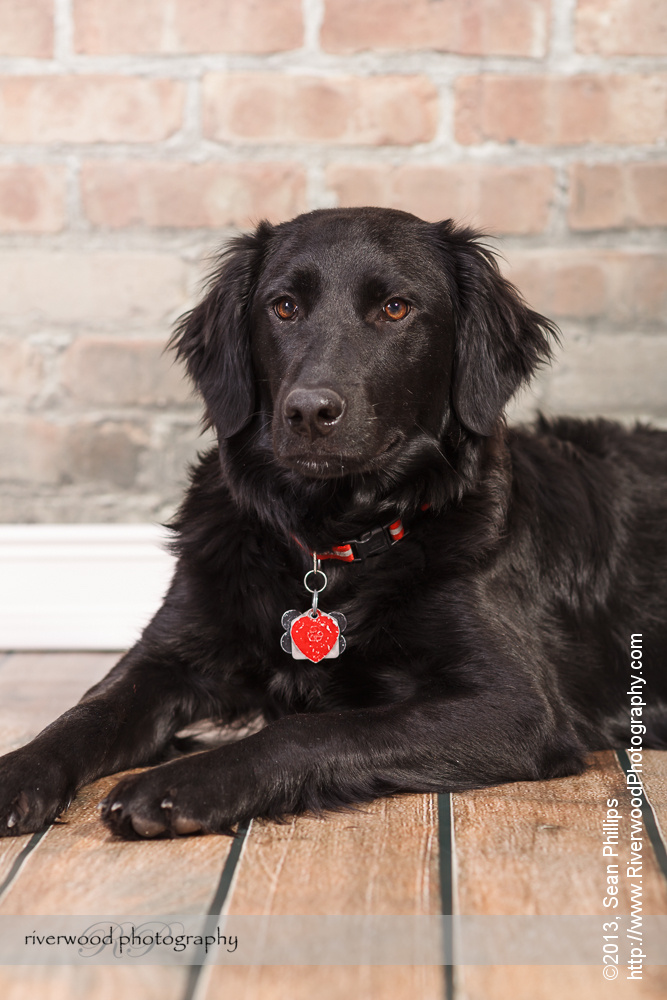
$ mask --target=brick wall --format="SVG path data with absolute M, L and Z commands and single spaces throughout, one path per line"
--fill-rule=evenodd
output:
M 178 495 L 185 461 L 197 448 L 198 405 L 161 351 L 174 318 L 194 301 L 207 253 L 227 235 L 265 216 L 277 221 L 314 207 L 371 203 L 405 208 L 431 220 L 451 216 L 480 225 L 500 235 L 508 272 L 534 306 L 557 319 L 564 331 L 564 357 L 514 409 L 527 416 L 537 404 L 548 412 L 601 413 L 626 419 L 641 415 L 667 426 L 667 148 L 667 8 L 661 0 L 503 0 L 0 0 L 0 460 L 2 520 L 103 521 L 164 518 Z

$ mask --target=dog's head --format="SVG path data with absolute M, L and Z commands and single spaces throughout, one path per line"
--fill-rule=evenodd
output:
M 439 441 L 452 432 L 491 436 L 510 397 L 550 355 L 548 336 L 556 328 L 525 305 L 515 288 L 501 276 L 494 257 L 473 231 L 456 228 L 450 220 L 432 225 L 401 211 L 366 208 L 316 211 L 275 227 L 262 222 L 253 234 L 237 238 L 224 253 L 205 300 L 183 319 L 175 335 L 176 348 L 205 400 L 210 420 L 222 440 L 238 435 L 253 419 L 258 422 L 257 432 L 280 465 L 310 479 L 329 479 L 384 469 L 417 440 Z

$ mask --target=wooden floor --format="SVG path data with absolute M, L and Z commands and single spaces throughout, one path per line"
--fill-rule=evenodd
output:
M 111 1000 L 124 991 L 135 1000 L 311 1000 L 446 1000 L 519 1000 L 639 998 L 649 1000 L 667 997 L 667 967 L 645 967 L 643 981 L 603 980 L 600 966 L 463 966 L 454 970 L 453 984 L 439 966 L 366 966 L 346 966 L 162 968 L 158 966 L 122 967 L 17 966 L 0 968 L 0 996 L 8 1000 Z M 437 914 L 443 911 L 439 847 L 448 838 L 439 836 L 437 797 L 420 795 L 382 800 L 360 810 L 322 818 L 304 817 L 282 825 L 254 822 L 249 829 L 223 907 L 232 914 Z M 453 912 L 465 914 L 596 914 L 609 918 L 602 904 L 606 869 L 601 847 L 607 798 L 615 797 L 627 807 L 624 773 L 614 753 L 598 754 L 591 770 L 582 776 L 542 783 L 523 783 L 451 796 Z M 106 778 L 83 790 L 64 817 L 66 824 L 54 826 L 26 853 L 31 837 L 0 841 L 0 915 L 39 914 L 207 913 L 234 843 L 223 836 L 136 843 L 115 842 L 97 820 L 96 804 L 115 779 Z M 112 654 L 25 654 L 0 654 L 0 752 L 19 746 L 68 706 L 116 660 Z M 667 832 L 667 753 L 646 753 L 645 785 L 661 832 Z M 667 882 L 648 839 L 644 843 L 644 914 L 667 914 Z M 621 912 L 629 909 L 626 879 L 620 881 Z M 443 859 L 444 885 L 450 873 L 449 858 Z

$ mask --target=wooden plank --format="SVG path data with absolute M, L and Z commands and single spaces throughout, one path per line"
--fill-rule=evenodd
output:
M 21 873 L 0 901 L 0 914 L 125 914 L 206 913 L 212 901 L 231 843 L 230 838 L 207 837 L 165 841 L 125 842 L 113 839 L 97 818 L 97 803 L 118 778 L 112 775 L 84 788 L 63 818 L 68 825 L 54 827 L 28 858 Z M 58 967 L 50 977 L 47 969 L 23 967 L 0 968 L 0 995 L 25 1000 L 38 995 L 41 1000 L 64 1000 L 68 997 L 101 1000 L 119 995 L 127 987 L 129 994 L 165 1000 L 180 1000 L 186 987 L 188 967 L 117 967 Z M 139 983 L 145 992 L 136 993 Z
M 667 846 L 667 751 L 644 751 L 643 758 L 643 781 L 645 790 L 652 806 L 663 841 Z
M 84 788 L 62 818 L 64 825 L 55 825 L 27 860 L 19 878 L 10 886 L 0 901 L 0 914 L 127 914 L 204 913 L 209 907 L 232 842 L 230 838 L 215 836 L 127 842 L 114 838 L 99 821 L 97 805 L 120 777 L 114 774 Z
M 129 843 L 114 840 L 98 820 L 97 803 L 119 778 L 111 775 L 83 789 L 63 818 L 64 824 L 53 827 L 26 860 L 20 872 L 0 901 L 1 914 L 113 914 L 206 913 L 212 901 L 231 843 L 229 838 L 211 837 Z M 114 654 L 76 654 L 18 654 L 0 668 L 0 730 L 10 744 L 23 742 L 70 705 L 115 662 Z M 73 1000 L 109 1000 L 125 992 L 151 1000 L 181 1000 L 189 969 L 158 967 L 24 967 L 0 968 L 0 994 L 10 1000 Z M 23 849 L 30 836 L 4 842 L 12 853 Z
M 249 837 L 228 912 L 236 915 L 287 914 L 438 914 L 440 906 L 435 796 L 406 796 L 381 799 L 352 811 L 291 819 L 285 825 L 255 821 Z
M 544 782 L 524 782 L 458 794 L 454 800 L 454 809 L 459 905 L 461 913 L 518 914 L 609 914 L 603 906 L 601 888 L 606 878 L 606 863 L 601 851 L 607 798 L 618 798 L 620 811 L 627 819 L 630 808 L 624 775 L 612 751 L 595 755 L 596 767 L 579 776 Z M 667 890 L 652 852 L 646 856 L 644 913 L 667 913 Z M 629 912 L 630 894 L 625 878 L 619 887 L 620 912 Z M 620 838 L 628 831 L 621 826 Z
M 237 1000 L 334 1000 L 342 1000 L 347 997 L 359 1000 L 444 1000 L 443 971 L 440 966 L 236 966 L 207 968 L 204 978 L 202 1000 L 221 1000 L 228 997 Z
M 70 654 L 23 654 L 10 654 L 0 662 L 0 753 L 5 753 L 24 744 L 60 714 L 76 702 L 89 687 L 104 675 L 118 658 L 118 654 L 80 653 Z M 0 839 L 0 886 L 4 883 L 19 856 L 30 840 L 30 834 L 19 838 Z
M 382 799 L 351 812 L 294 818 L 284 825 L 253 823 L 228 909 L 231 915 L 334 914 L 436 914 L 440 912 L 436 799 L 429 794 Z M 372 1000 L 442 1000 L 443 992 L 442 968 L 429 966 L 378 967 L 363 966 L 215 967 L 207 971 L 202 1000 L 216 1000 L 221 996 L 233 996 L 239 1000 L 335 1000 L 347 995 Z
M 579 776 L 540 783 L 519 783 L 454 795 L 458 908 L 464 914 L 609 914 L 602 904 L 606 875 L 606 861 L 601 854 L 607 798 L 618 798 L 621 815 L 629 816 L 629 800 L 624 775 L 612 751 L 594 756 L 594 768 Z M 665 996 L 665 969 L 645 966 L 643 980 L 628 982 L 622 968 L 616 981 L 604 980 L 599 967 L 565 966 L 523 967 L 465 967 L 457 968 L 457 987 L 468 1000 L 560 1000 L 564 991 L 593 1000 L 636 998 L 655 1000 Z M 649 845 L 645 841 L 644 870 L 644 914 L 667 914 L 667 889 Z M 629 890 L 627 880 L 622 876 L 619 886 L 620 912 L 629 912 Z
M 4 753 L 26 742 L 81 698 L 85 691 L 105 675 L 119 658 L 119 653 L 78 653 L 14 653 L 0 665 L 0 752 Z
M 565 997 L 574 1000 L 640 1000 L 663 1000 L 667 994 L 667 972 L 664 967 L 645 967 L 643 980 L 627 981 L 627 970 L 621 966 L 617 980 L 609 981 L 604 979 L 600 967 L 574 966 L 488 966 L 484 967 L 462 967 L 457 970 L 456 997 L 467 1000 L 561 1000 Z
M 3 1000 L 118 1000 L 119 996 L 139 1000 L 180 1000 L 185 990 L 184 970 L 163 968 L 152 966 L 85 967 L 81 966 L 36 966 L 11 969 L 0 967 L 0 984 Z

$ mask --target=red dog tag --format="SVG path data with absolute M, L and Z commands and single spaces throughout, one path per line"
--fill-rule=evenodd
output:
M 339 641 L 340 629 L 336 620 L 328 615 L 318 611 L 311 610 L 296 618 L 291 625 L 290 632 L 292 641 L 305 658 L 317 663 L 332 651 Z

